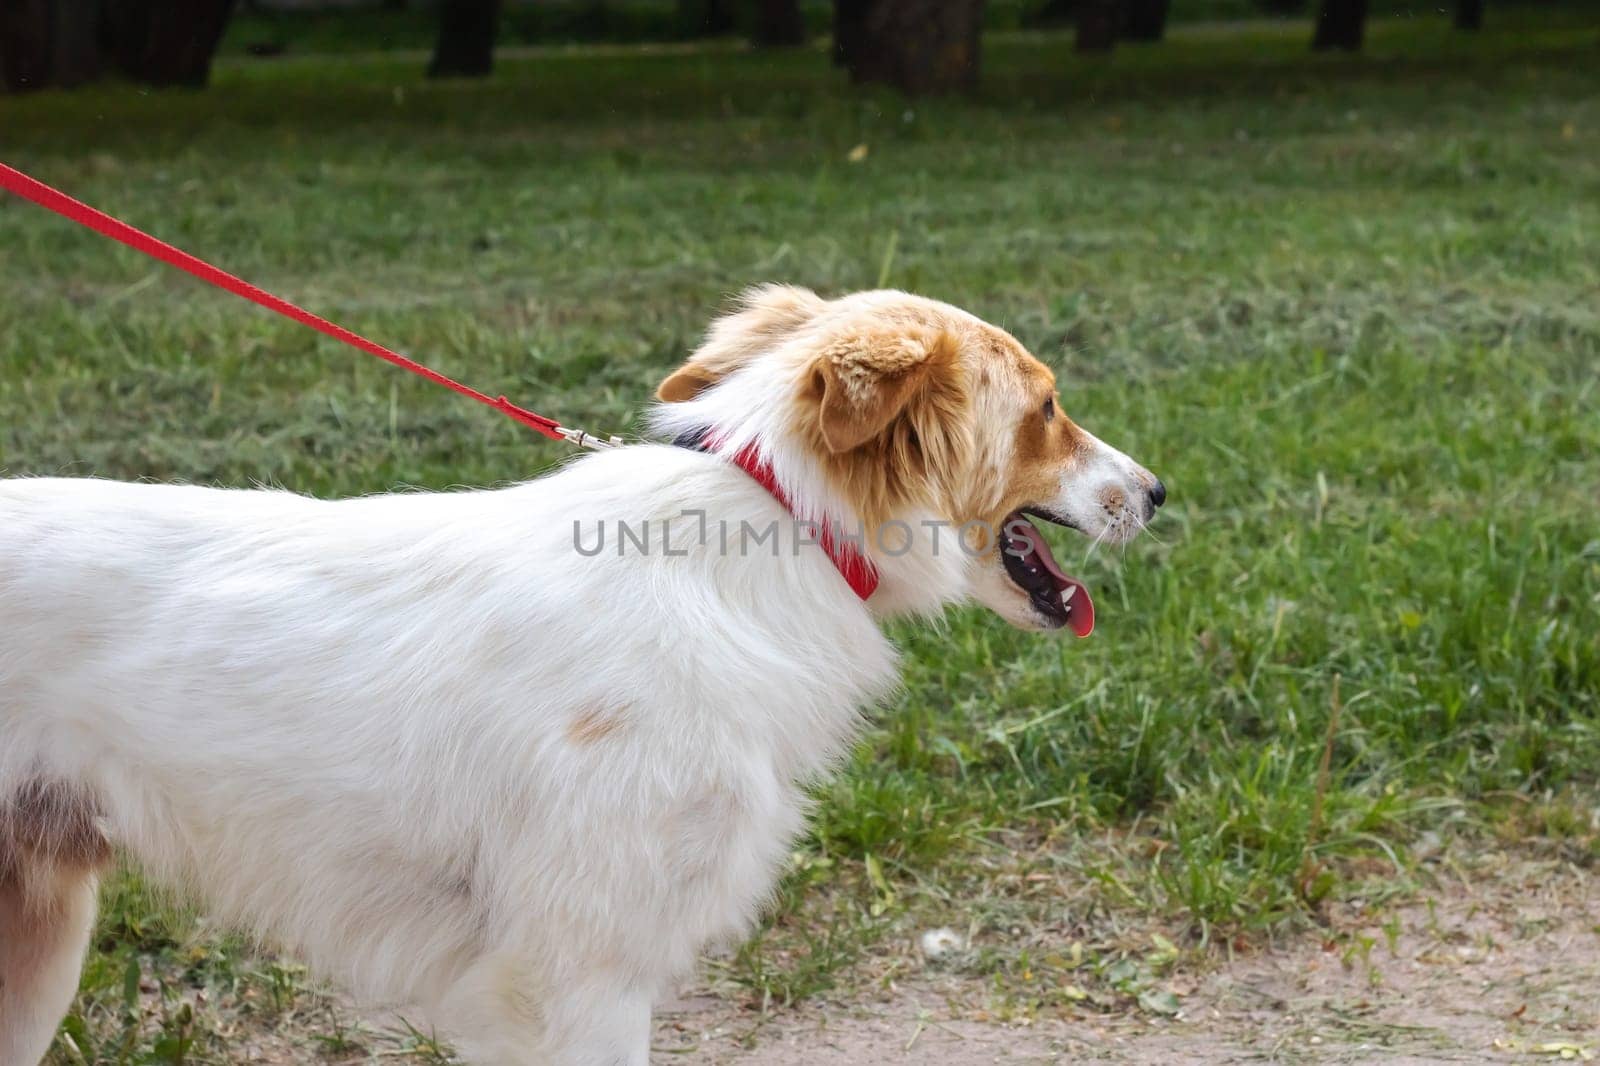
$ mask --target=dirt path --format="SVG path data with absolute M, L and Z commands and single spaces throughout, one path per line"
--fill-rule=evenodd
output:
M 1443 871 L 1438 892 L 1370 921 L 1355 904 L 1329 916 L 1337 939 L 1302 938 L 1291 945 L 1225 963 L 1198 977 L 1174 982 L 1182 1008 L 1175 1018 L 1088 1010 L 1018 1025 L 987 1020 L 982 982 L 941 978 L 936 969 L 847 1002 L 817 1002 L 764 1017 L 694 993 L 660 1012 L 655 1059 L 733 1066 L 841 1066 L 930 1063 L 940 1066 L 1065 1061 L 1216 1063 L 1248 1061 L 1429 1063 L 1585 1060 L 1600 1054 L 1600 890 L 1595 873 L 1556 862 L 1521 865 L 1490 880 L 1470 882 Z

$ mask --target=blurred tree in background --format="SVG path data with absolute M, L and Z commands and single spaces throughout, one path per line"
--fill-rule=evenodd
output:
M 1107 52 L 1114 48 L 1123 14 L 1123 5 L 1120 0 L 1076 0 L 1076 47 L 1079 52 Z
M 756 0 L 756 8 L 752 39 L 755 44 L 765 47 L 793 47 L 805 44 L 809 37 L 804 15 L 797 0 Z
M 981 31 L 983 27 L 983 0 L 835 0 L 835 51 L 855 83 L 885 83 L 914 94 L 970 90 L 977 85 Z
M 1367 0 L 1322 0 L 1316 23 L 1313 48 L 1318 50 L 1339 49 L 1347 51 L 1359 50 L 1362 43 L 1367 12 Z
M 736 29 L 738 22 L 732 0 L 677 0 L 680 20 L 688 37 L 717 37 L 729 34 Z
M 447 0 L 440 5 L 438 38 L 428 72 L 429 77 L 485 76 L 492 72 L 494 47 L 500 14 L 500 0 Z
M 374 47 L 431 47 L 430 77 L 480 77 L 492 73 L 494 49 L 504 36 L 518 44 L 583 40 L 632 41 L 743 37 L 759 47 L 799 47 L 832 31 L 831 57 L 858 84 L 885 84 L 913 94 L 971 91 L 979 82 L 982 31 L 998 26 L 1013 30 L 1073 26 L 1079 52 L 1108 53 L 1120 42 L 1158 42 L 1164 37 L 1170 15 L 1186 18 L 1311 17 L 1313 49 L 1359 51 L 1371 2 L 1385 15 L 1434 16 L 1446 9 L 1424 0 L 1407 7 L 1403 0 L 1182 0 L 1174 13 L 1171 0 L 241 0 L 254 26 L 280 19 L 302 25 L 323 18 L 370 33 Z M 156 86 L 204 86 L 236 0 L 0 0 L 0 87 L 13 91 L 74 86 L 108 75 Z M 1473 31 L 1483 24 L 1486 0 L 1453 0 L 1454 25 Z M 284 39 L 252 42 L 251 54 L 273 56 L 289 47 Z M 1560 0 L 1505 0 L 1529 4 Z
M 1122 31 L 1124 36 L 1130 40 L 1151 42 L 1162 40 L 1170 5 L 1169 0 L 1128 0 L 1126 16 Z
M 203 86 L 208 80 L 212 58 L 233 9 L 233 0 L 0 0 L 0 72 L 8 89 L 19 90 L 79 85 L 111 70 L 137 82 L 159 86 Z

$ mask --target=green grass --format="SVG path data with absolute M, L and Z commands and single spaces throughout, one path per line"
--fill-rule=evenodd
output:
M 849 90 L 819 52 L 768 58 L 719 49 L 676 55 L 568 52 L 510 58 L 490 82 L 426 84 L 411 57 L 225 62 L 209 93 L 150 93 L 118 87 L 0 100 L 0 156 L 262 284 L 474 383 L 595 430 L 625 430 L 730 290 L 781 279 L 836 292 L 887 282 L 953 301 L 1008 327 L 1061 374 L 1067 412 L 1163 475 L 1172 497 L 1150 537 L 1118 553 L 1057 546 L 1095 589 L 1101 627 L 1089 642 L 1038 640 L 969 610 L 932 629 L 905 628 L 906 681 L 823 801 L 778 912 L 760 939 L 718 970 L 758 1001 L 785 1001 L 828 987 L 915 922 L 977 929 L 972 972 L 1020 983 L 1080 970 L 1132 1003 L 1172 954 L 1145 934 L 1160 927 L 1183 949 L 1314 920 L 1323 898 L 1380 891 L 1362 877 L 1421 830 L 1499 824 L 1508 802 L 1534 812 L 1516 822 L 1587 862 L 1597 855 L 1582 815 L 1600 769 L 1600 119 L 1595 30 L 1551 15 L 1468 37 L 1433 19 L 1378 23 L 1365 57 L 1311 57 L 1304 26 L 1185 29 L 1167 44 L 1085 62 L 1066 36 L 993 38 L 978 100 L 923 102 Z M 278 484 L 323 495 L 489 483 L 534 475 L 564 455 L 492 414 L 198 285 L 18 202 L 0 203 L 0 470 Z M 84 1062 L 223 1061 L 244 1027 L 313 1030 L 330 1053 L 372 1038 L 348 1035 L 292 971 L 155 904 L 127 878 L 114 888 L 75 1027 Z M 1048 933 L 1066 912 L 1104 932 L 1075 962 Z M 1312 824 L 1336 675 L 1343 699 L 1320 824 Z M 420 1032 L 391 1052 L 436 1055 Z

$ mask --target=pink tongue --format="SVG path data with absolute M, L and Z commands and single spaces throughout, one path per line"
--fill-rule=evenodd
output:
M 1088 637 L 1094 628 L 1095 614 L 1094 606 L 1087 587 L 1081 582 L 1065 574 L 1060 568 L 1043 536 L 1036 532 L 1032 538 L 1037 556 L 1047 570 L 1052 576 L 1061 592 L 1064 605 L 1069 608 L 1068 623 L 1078 638 Z

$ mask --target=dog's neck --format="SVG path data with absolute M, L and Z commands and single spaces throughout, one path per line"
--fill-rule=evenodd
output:
M 842 578 L 860 600 L 868 601 L 875 592 L 881 581 L 878 569 L 867 556 L 863 537 L 843 527 L 831 515 L 823 515 L 817 524 L 815 537 L 818 547 L 827 555 Z M 708 428 L 679 435 L 673 442 L 676 446 L 713 454 L 721 454 L 764 488 L 799 521 L 806 521 L 797 513 L 771 464 L 762 458 L 759 448 L 753 444 L 735 452 L 722 451 L 718 434 Z
M 907 614 L 938 615 L 945 605 L 969 596 L 971 560 L 961 548 L 958 531 L 929 512 L 894 516 L 890 530 L 867 528 L 861 515 L 830 485 L 820 465 L 786 425 L 788 392 L 761 388 L 757 376 L 736 374 L 690 401 L 656 407 L 651 418 L 656 431 L 682 445 L 713 439 L 717 453 L 759 464 L 762 482 L 799 521 L 841 531 L 834 544 L 859 554 L 878 579 L 864 599 L 875 616 L 885 618 Z M 840 560 L 830 554 L 849 582 L 850 578 Z M 863 588 L 851 580 L 851 587 L 860 595 Z

